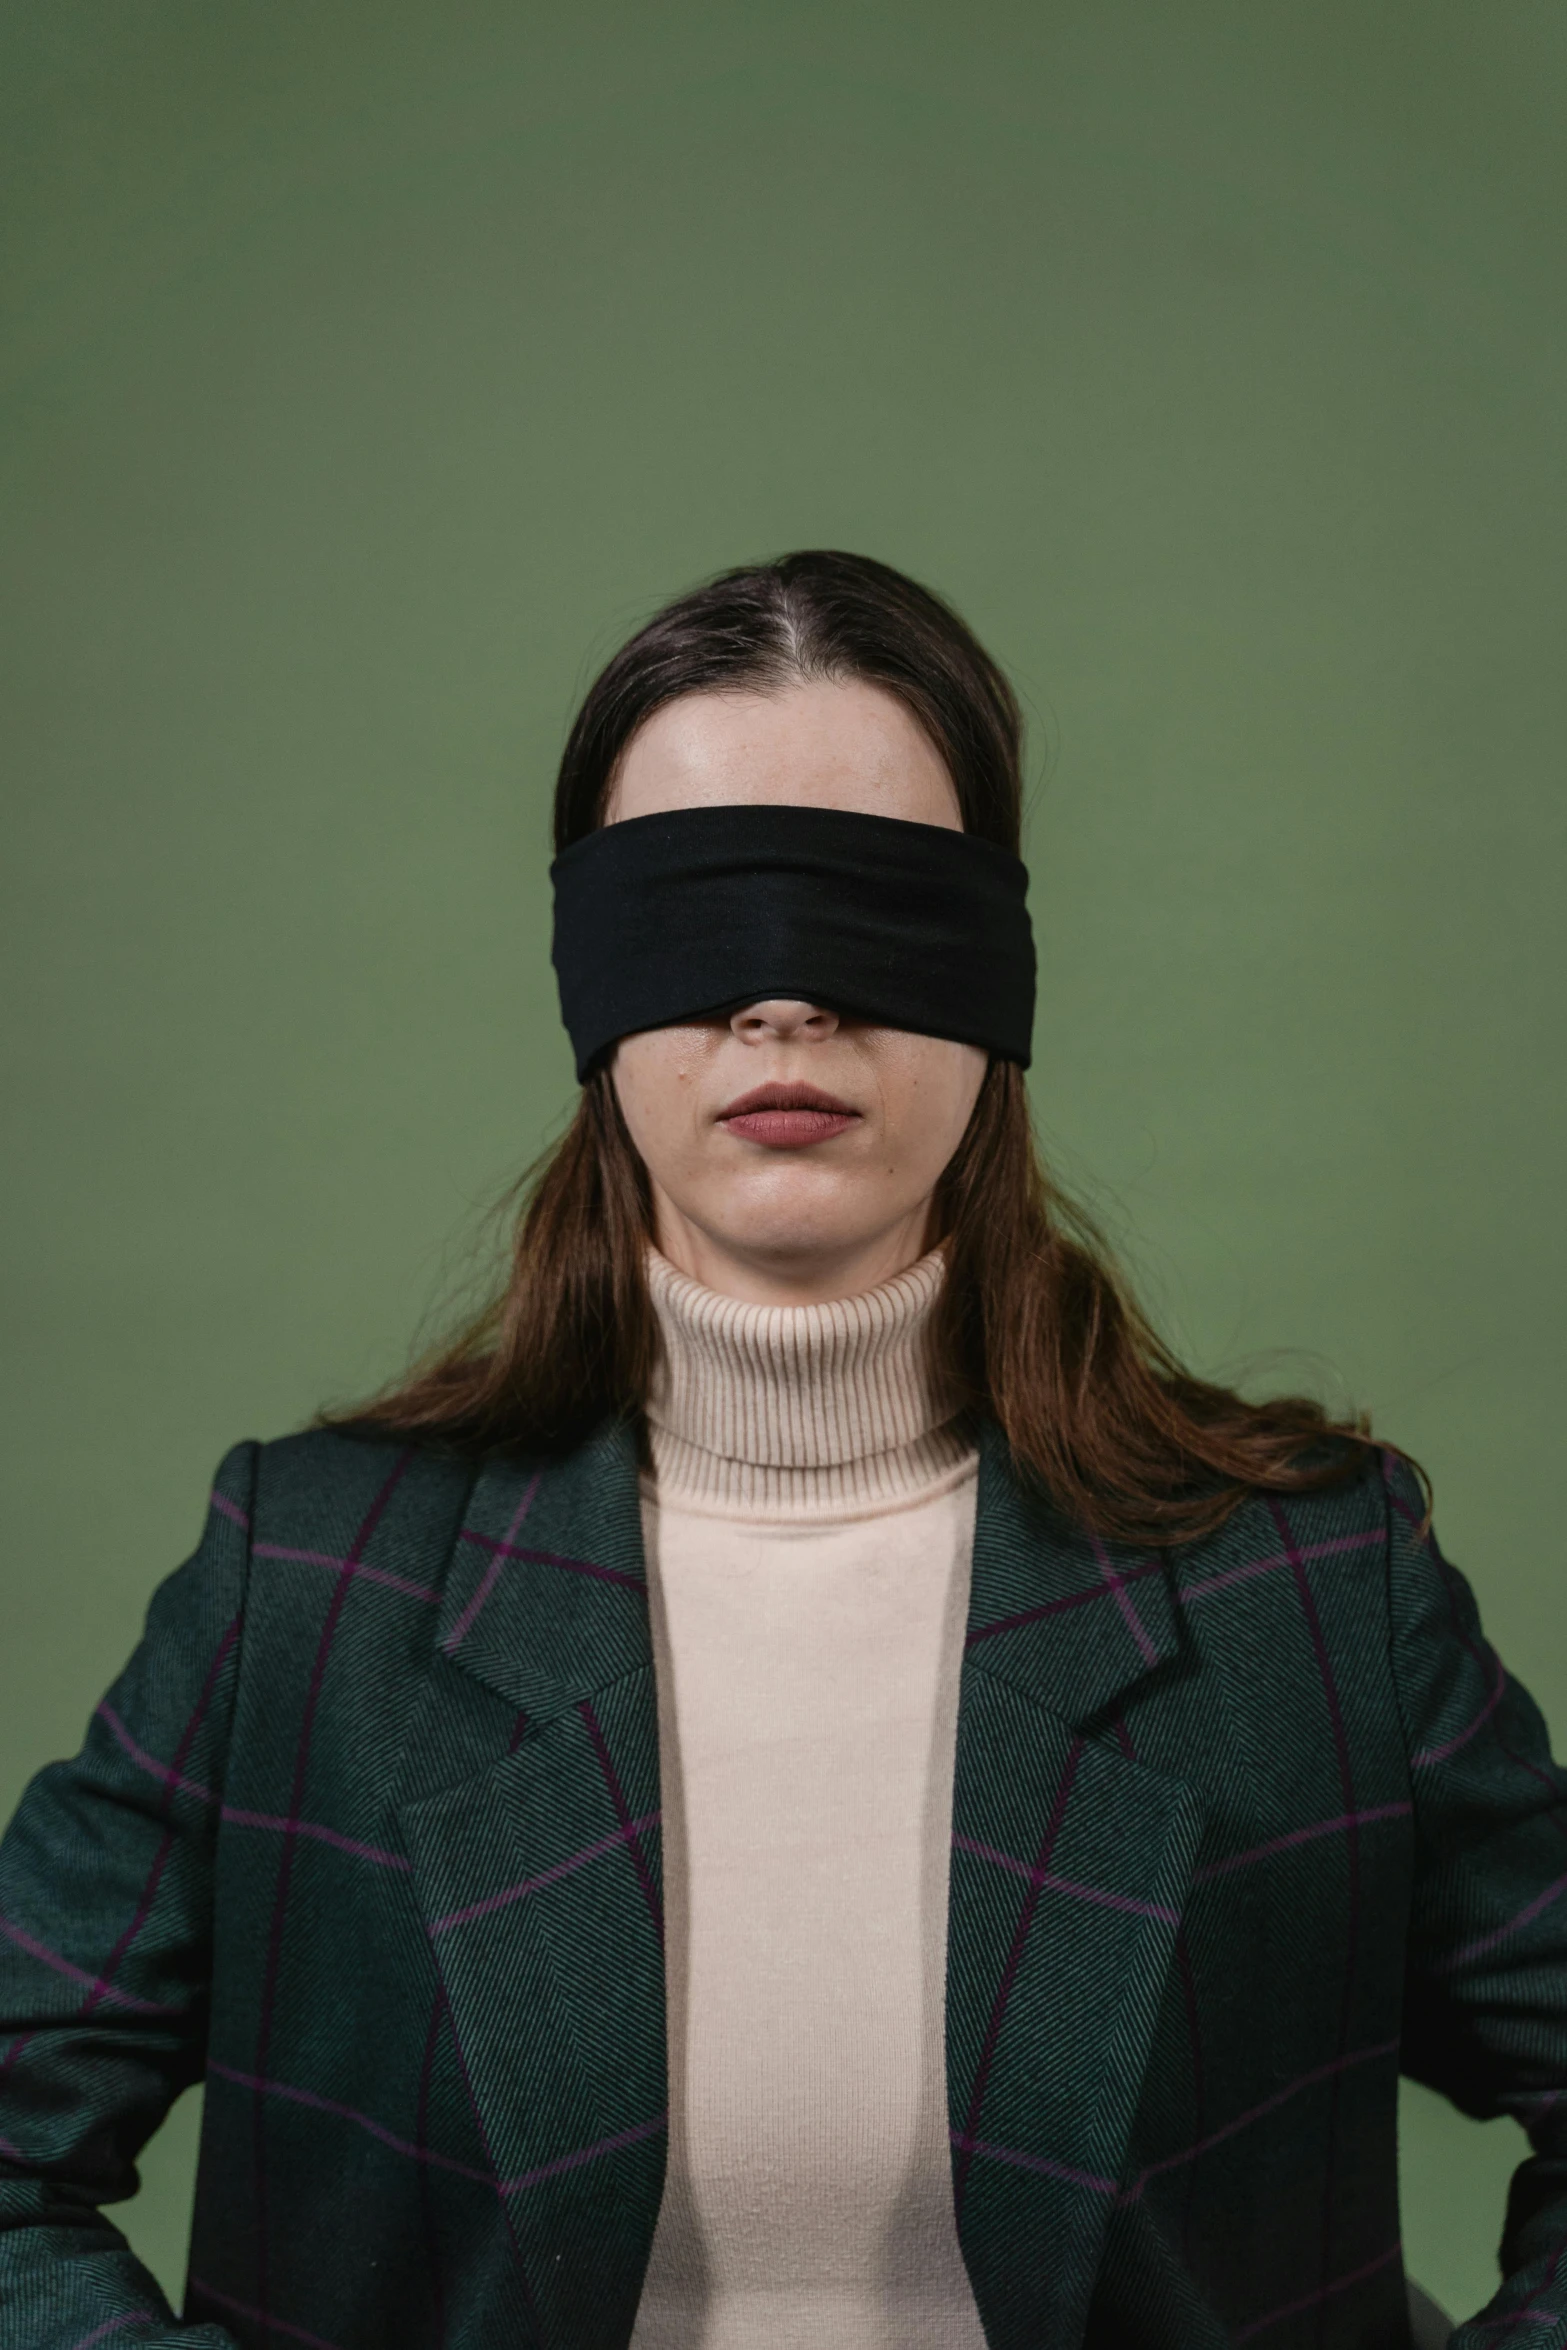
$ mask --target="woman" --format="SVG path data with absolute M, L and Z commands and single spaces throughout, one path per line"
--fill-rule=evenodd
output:
M 1150 1332 L 1034 1160 L 1023 1090 L 1034 986 L 1018 849 L 1020 722 L 1001 674 L 945 605 L 874 562 L 819 552 L 728 575 L 658 615 L 592 687 L 566 748 L 557 800 L 556 961 L 584 1094 L 526 1202 L 506 1291 L 486 1320 L 366 1410 L 223 1461 L 200 1550 L 154 1597 L 146 1635 L 72 1761 L 35 1779 L 0 1851 L 4 1936 L 0 2346 L 76 2350 L 125 2329 L 147 2344 L 781 2348 L 1401 2344 L 1409 2333 L 1397 2238 L 1396 2087 L 1401 2067 L 1476 2113 L 1514 2112 L 1537 2148 L 1515 2183 L 1497 2299 L 1456 2341 L 1567 2340 L 1561 2087 L 1567 2079 L 1567 1807 L 1536 1708 L 1484 1646 L 1466 1584 L 1438 1553 L 1409 1462 L 1301 1399 L 1257 1405 L 1186 1375 Z M 185 2328 L 98 2209 L 134 2187 L 133 2157 L 174 2096 L 208 2081 Z

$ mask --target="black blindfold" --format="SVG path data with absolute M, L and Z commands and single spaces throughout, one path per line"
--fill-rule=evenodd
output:
M 799 998 L 888 1026 L 966 1042 L 1027 1067 L 1030 1057 L 1036 969 L 1022 861 L 988 841 L 956 830 L 838 809 L 749 803 L 679 809 L 604 826 L 569 846 L 551 866 L 555 907 L 553 955 L 562 1008 L 581 1080 L 617 1038 L 775 997 Z

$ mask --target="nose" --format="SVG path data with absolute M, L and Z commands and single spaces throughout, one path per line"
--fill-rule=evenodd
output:
M 757 1001 L 733 1013 L 730 1022 L 731 1030 L 743 1043 L 762 1044 L 772 1041 L 821 1041 L 835 1033 L 840 1023 L 837 1013 L 802 999 L 780 999 Z

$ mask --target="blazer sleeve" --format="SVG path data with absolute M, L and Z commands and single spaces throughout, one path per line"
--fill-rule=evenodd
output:
M 94 1714 L 78 1756 L 43 1768 L 32 1780 L 0 1845 L 0 2350 L 79 2350 L 121 2334 L 141 2350 L 233 2350 L 231 2336 L 213 2324 L 184 2327 L 101 2207 L 137 2191 L 136 2157 L 176 2097 L 204 2072 L 210 1970 L 213 1860 L 239 1657 L 249 1553 L 249 1515 L 257 1446 L 239 1445 L 221 1463 L 198 1550 L 153 1596 L 141 1644 Z
M 1549 2350 L 1567 2343 L 1567 1775 L 1553 1760 L 1541 1711 L 1484 1640 L 1471 1588 L 1422 1525 L 1421 1489 L 1400 1459 L 1385 1455 L 1394 1665 L 1408 1751 L 1416 1833 L 1416 1870 L 1408 1950 L 1403 2069 L 1479 2119 L 1510 2113 L 1527 2132 L 1533 2151 L 1513 2176 L 1501 2249 L 1502 2287 L 1487 2307 L 1454 2333 L 1450 2350 L 1489 2350 L 1504 2337 Z

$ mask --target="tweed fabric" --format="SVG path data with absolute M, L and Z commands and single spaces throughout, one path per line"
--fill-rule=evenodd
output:
M 224 1461 L 199 1551 L 154 1597 L 144 1640 L 96 1714 L 80 1754 L 36 1776 L 0 1848 L 0 2347 L 75 2350 L 119 2337 L 154 2350 L 302 2344 L 341 2350 L 624 2350 L 648 2256 L 664 2165 L 665 2058 L 656 1707 L 631 1434 L 611 1426 L 561 1464 L 493 1461 L 477 1477 L 434 1457 L 327 1433 L 238 1448 Z M 985 1429 L 954 1782 L 945 2049 L 956 2227 L 987 2338 L 998 2350 L 1194 2350 L 1401 2345 L 1408 2338 L 1398 2240 L 1395 2086 L 1400 2065 L 1476 2114 L 1513 2113 L 1533 2140 L 1510 2200 L 1499 2294 L 1455 2336 L 1458 2350 L 1567 2343 L 1567 1798 L 1536 1707 L 1486 1647 L 1466 1582 L 1418 1530 L 1418 1494 L 1395 1460 L 1307 1501 L 1252 1500 L 1218 1536 L 1158 1558 L 1091 1541 L 1018 1486 L 997 1433 Z M 135 2189 L 135 2155 L 175 2094 L 204 2071 L 207 2093 L 184 2331 L 101 2208 Z

